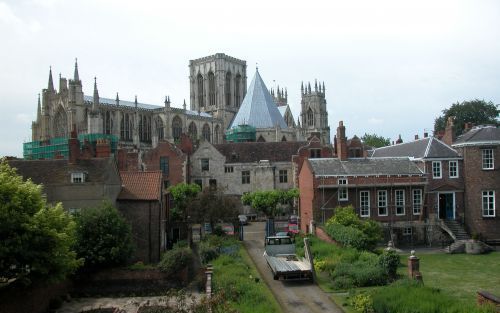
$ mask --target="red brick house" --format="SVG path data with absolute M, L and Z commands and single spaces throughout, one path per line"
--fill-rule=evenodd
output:
M 500 240 L 500 222 L 498 196 L 500 193 L 500 128 L 493 126 L 476 126 L 456 139 L 452 145 L 463 157 L 463 166 L 465 189 L 465 226 L 470 233 L 479 235 L 488 242 L 494 242 L 498 243 Z
M 161 252 L 165 250 L 166 246 L 166 211 L 163 199 L 162 175 L 162 171 L 149 171 L 143 172 L 133 171 L 125 172 L 121 171 L 120 174 L 122 182 L 122 189 L 117 200 L 118 209 L 130 223 L 132 227 L 133 238 L 136 245 L 136 250 L 133 259 L 136 261 L 142 261 L 146 263 L 153 263 L 159 261 Z

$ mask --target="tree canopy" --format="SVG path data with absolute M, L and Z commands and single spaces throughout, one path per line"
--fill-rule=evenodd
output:
M 187 210 L 188 208 L 199 193 L 200 193 L 201 189 L 199 185 L 195 184 L 180 183 L 170 187 L 168 189 L 173 198 L 174 202 L 171 212 L 173 220 L 184 220 L 187 216 Z
M 238 212 L 235 201 L 225 196 L 220 189 L 211 188 L 207 188 L 197 195 L 197 196 L 188 210 L 192 222 L 200 223 L 208 221 L 212 226 L 220 220 L 225 221 L 230 221 L 237 218 Z
M 273 217 L 281 213 L 281 209 L 282 209 L 280 205 L 289 204 L 293 201 L 293 199 L 298 197 L 299 193 L 298 189 L 294 188 L 289 190 L 278 190 L 260 191 L 256 191 L 249 193 L 244 194 L 241 199 L 244 205 L 249 205 L 255 209 L 259 211 L 264 213 L 267 217 Z
M 376 148 L 382 147 L 391 145 L 390 144 L 390 138 L 385 138 L 376 134 L 369 134 L 365 133 L 361 138 L 362 142 L 371 147 Z
M 105 202 L 100 207 L 83 209 L 76 214 L 77 234 L 76 250 L 79 256 L 85 259 L 85 267 L 93 269 L 123 264 L 130 258 L 133 252 L 133 248 L 131 227 L 127 221 L 121 216 L 117 209 L 109 203 Z
M 50 282 L 62 280 L 78 268 L 82 264 L 82 260 L 76 258 L 76 254 L 72 247 L 75 241 L 75 223 L 70 215 L 64 211 L 61 204 L 54 206 L 48 206 L 42 195 L 42 186 L 35 184 L 29 180 L 25 181 L 3 159 L 0 164 L 0 280 L 19 279 L 29 282 L 35 280 Z
M 456 136 L 463 134 L 465 123 L 471 123 L 475 125 L 487 124 L 500 125 L 499 117 L 500 111 L 497 105 L 493 104 L 491 101 L 487 102 L 484 100 L 475 99 L 470 101 L 457 102 L 451 105 L 451 107 L 442 111 L 442 115 L 435 119 L 434 128 L 434 134 L 445 130 L 447 120 L 450 116 L 454 118 L 454 131 Z

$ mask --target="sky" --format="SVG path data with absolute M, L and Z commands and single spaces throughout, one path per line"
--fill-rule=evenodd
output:
M 118 91 L 121 100 L 133 100 L 136 94 L 139 102 L 162 105 L 165 96 L 169 95 L 173 106 L 181 107 L 184 99 L 189 103 L 188 64 L 190 60 L 222 52 L 247 62 L 248 85 L 254 76 L 256 64 L 268 88 L 287 87 L 288 102 L 296 120 L 300 112 L 300 86 L 302 81 L 314 83 L 315 79 L 324 82 L 332 137 L 340 120 L 344 121 L 348 137 L 374 133 L 395 140 L 400 134 L 405 142 L 432 131 L 434 119 L 453 103 L 477 98 L 500 104 L 500 1 L 491 0 L 451 1 L 405 0 L 353 1 L 251 1 L 221 0 L 203 1 L 55 0 L 0 0 L 0 156 L 22 156 L 22 143 L 31 141 L 31 122 L 36 118 L 37 96 L 47 86 L 49 66 L 52 66 L 56 89 L 59 72 L 63 77 L 72 78 L 75 58 L 78 58 L 79 72 L 85 94 L 93 95 L 93 77 L 97 77 L 100 97 L 114 98 Z

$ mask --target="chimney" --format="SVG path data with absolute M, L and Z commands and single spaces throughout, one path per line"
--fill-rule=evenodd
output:
M 415 136 L 415 140 L 418 140 L 419 139 L 419 135 L 417 133 Z
M 404 142 L 403 141 L 400 134 L 399 135 L 397 141 L 396 139 L 396 144 L 400 144 Z
M 442 138 L 442 141 L 448 145 L 451 146 L 452 144 L 455 140 L 455 136 L 453 128 L 454 125 L 453 120 L 454 118 L 450 116 L 451 117 L 448 117 L 446 125 L 444 134 Z
M 98 139 L 96 145 L 96 157 L 99 158 L 105 158 L 110 157 L 111 153 L 111 149 L 109 140 L 105 139 Z
M 77 159 L 80 158 L 80 146 L 79 141 L 77 138 L 75 125 L 73 125 L 73 129 L 71 132 L 70 138 L 68 140 L 69 152 L 69 156 L 68 163 L 72 164 L 76 164 Z
M 426 132 L 424 132 L 424 138 L 428 138 L 428 133 Z
M 464 129 L 463 133 L 465 133 L 469 131 L 472 127 L 472 123 L 468 122 L 464 124 Z
M 347 160 L 348 154 L 347 146 L 347 142 L 345 134 L 345 128 L 343 124 L 343 121 L 340 121 L 337 130 L 337 157 L 342 161 Z

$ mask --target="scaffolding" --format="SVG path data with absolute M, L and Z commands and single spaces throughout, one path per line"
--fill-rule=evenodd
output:
M 229 142 L 255 142 L 256 140 L 256 128 L 252 126 L 248 125 L 239 125 L 228 130 L 226 134 L 226 140 Z

